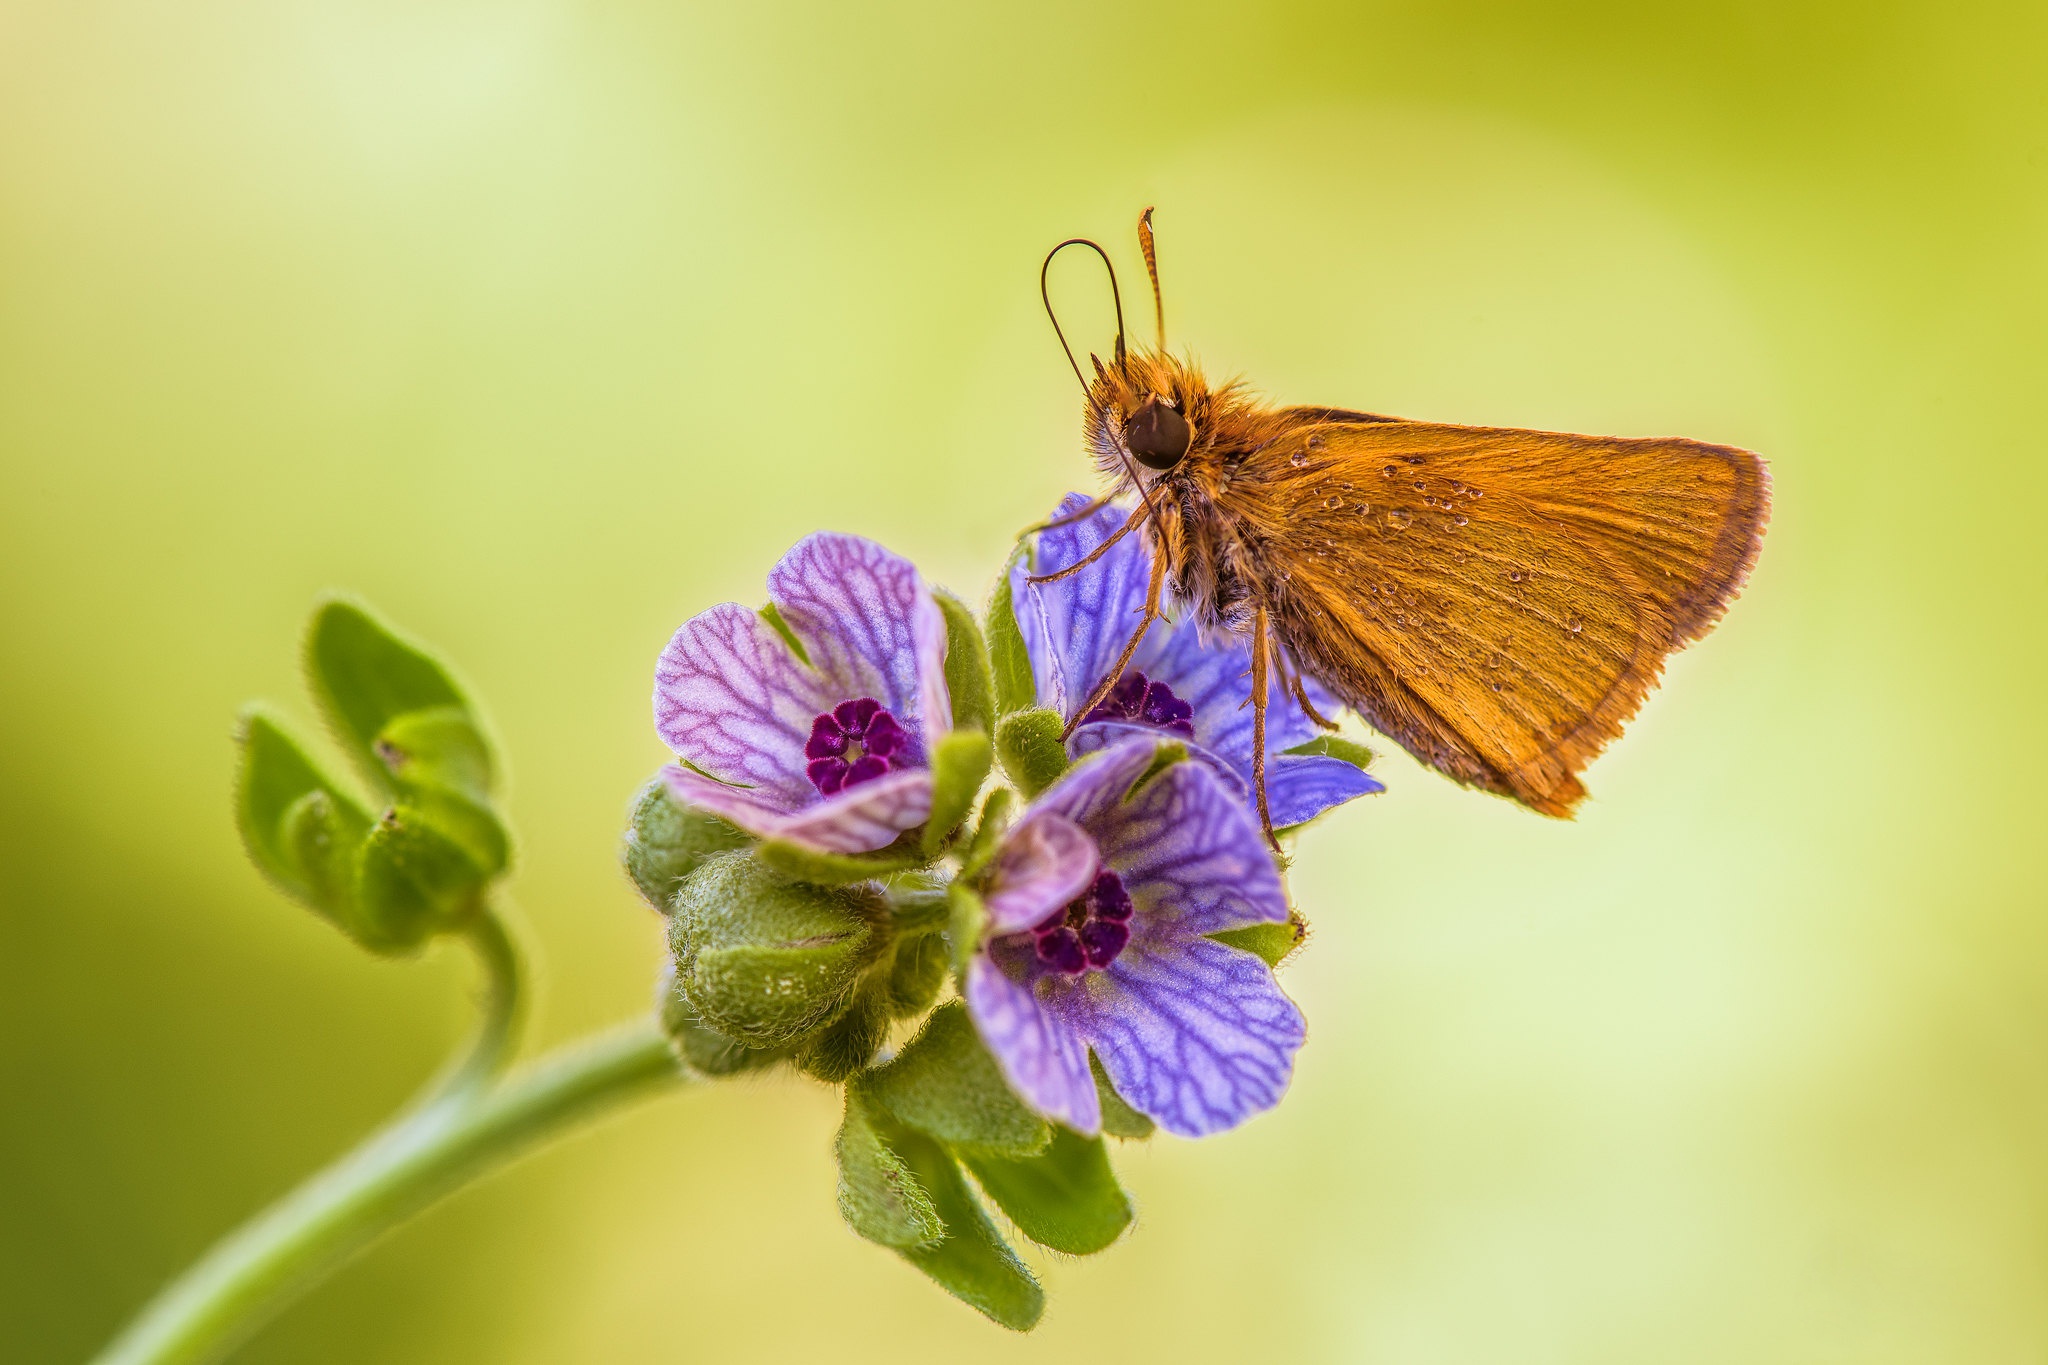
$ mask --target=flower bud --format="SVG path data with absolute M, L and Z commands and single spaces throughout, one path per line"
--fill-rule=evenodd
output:
M 622 853 L 623 866 L 644 898 L 664 915 L 668 913 L 680 882 L 712 854 L 746 848 L 753 840 L 721 819 L 677 801 L 666 783 L 657 775 L 635 797 Z

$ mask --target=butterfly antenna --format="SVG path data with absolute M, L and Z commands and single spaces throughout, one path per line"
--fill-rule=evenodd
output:
M 1155 305 L 1157 348 L 1163 354 L 1165 350 L 1165 334 L 1163 314 L 1163 305 L 1156 259 L 1155 241 L 1151 221 L 1154 209 L 1149 207 L 1142 212 L 1138 227 L 1139 242 L 1151 284 Z
M 1041 267 L 1041 298 L 1068 360 L 1085 393 L 1091 389 L 1081 371 L 1049 299 L 1048 280 L 1050 265 L 1060 252 L 1070 246 L 1085 246 L 1101 257 L 1109 276 L 1117 322 L 1115 354 L 1119 369 L 1124 368 L 1126 351 L 1123 319 L 1119 289 L 1112 262 L 1103 248 L 1092 240 L 1076 238 L 1063 241 L 1049 252 Z

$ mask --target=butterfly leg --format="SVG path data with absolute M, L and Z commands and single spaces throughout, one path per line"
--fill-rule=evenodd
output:
M 1122 677 L 1150 626 L 1162 616 L 1160 610 L 1166 567 L 1164 557 L 1155 555 L 1152 562 L 1145 603 L 1139 625 L 1124 647 L 1115 665 L 1098 684 L 1068 721 L 1062 733 L 1062 741 L 1068 738 L 1088 714 L 1101 704 Z
M 1034 584 L 1057 581 L 1073 575 L 1102 557 L 1117 543 L 1132 531 L 1138 528 L 1150 516 L 1152 509 L 1149 501 L 1132 512 L 1129 518 L 1112 534 L 1086 556 L 1063 569 L 1047 574 L 1030 576 L 1027 581 Z
M 1019 533 L 1019 539 L 1046 531 L 1061 528 L 1087 520 L 1106 507 L 1110 506 L 1115 495 L 1113 491 L 1095 499 L 1076 511 L 1064 516 L 1034 524 Z
M 1273 656 L 1282 678 L 1282 685 L 1298 704 L 1311 722 L 1324 730 L 1336 731 L 1339 727 L 1321 714 L 1308 697 L 1301 675 L 1291 659 L 1276 640 L 1273 645 Z
M 1266 756 L 1266 723 L 1270 678 L 1270 625 L 1267 610 L 1262 606 L 1256 612 L 1251 655 L 1251 703 L 1254 710 L 1253 782 L 1261 825 L 1267 840 L 1277 854 L 1281 852 L 1271 821 L 1265 778 Z

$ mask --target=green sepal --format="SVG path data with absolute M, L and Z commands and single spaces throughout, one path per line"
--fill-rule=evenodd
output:
M 1037 704 L 1035 679 L 1028 653 L 1015 617 L 1011 580 L 1011 568 L 1027 551 L 1021 546 L 999 573 L 987 613 L 986 637 L 996 712 L 1001 716 L 1032 708 Z
M 757 615 L 770 626 L 806 667 L 813 667 L 806 647 L 772 601 L 771 602 L 758 609 Z
M 760 1069 L 787 1059 L 789 1050 L 780 1048 L 749 1048 L 705 1025 L 677 986 L 674 965 L 671 961 L 664 970 L 658 997 L 657 1011 L 659 1023 L 682 1063 L 701 1076 L 718 1078 Z
M 934 590 L 933 596 L 944 617 L 947 630 L 945 673 L 952 706 L 952 725 L 955 730 L 979 729 L 985 733 L 992 732 L 994 720 L 991 671 L 985 642 L 971 610 L 955 596 L 942 590 Z
M 1058 713 L 1049 709 L 1037 708 L 1007 714 L 998 723 L 995 748 L 1005 772 L 1027 799 L 1035 797 L 1054 782 L 1070 765 L 1061 736 L 1065 724 Z
M 848 855 L 826 852 L 786 840 L 774 839 L 763 841 L 755 851 L 762 862 L 787 878 L 820 886 L 841 886 L 880 878 L 923 866 L 930 861 L 907 835 L 885 849 L 870 854 Z
M 387 810 L 369 829 L 357 859 L 356 899 L 367 939 L 393 951 L 415 947 L 434 932 L 459 926 L 481 909 L 487 875 L 460 846 L 410 807 L 396 806 Z
M 913 1018 L 931 1006 L 944 982 L 948 965 L 947 947 L 942 934 L 920 933 L 897 939 L 886 989 L 889 1012 L 895 1018 Z
M 1009 787 L 997 787 L 985 799 L 973 833 L 959 855 L 961 865 L 959 875 L 961 879 L 970 879 L 979 874 L 993 857 L 1000 846 L 1001 837 L 1007 826 L 1006 815 L 1016 795 Z
M 1150 1137 L 1157 1127 L 1150 1117 L 1134 1109 L 1116 1091 L 1097 1057 L 1091 1051 L 1089 1060 L 1098 1093 L 1102 1132 L 1106 1135 L 1124 1139 L 1142 1139 Z
M 796 1065 L 806 1073 L 830 1084 L 841 1083 L 867 1067 L 887 1039 L 892 1017 L 885 987 L 860 991 L 845 1012 L 803 1044 L 795 1054 Z
M 1325 733 L 1282 751 L 1288 755 L 1333 757 L 1352 764 L 1361 769 L 1367 769 L 1374 758 L 1372 751 L 1365 746 L 1338 736 Z
M 858 1084 L 846 1086 L 844 1117 L 834 1145 L 839 1168 L 838 1205 L 845 1221 L 862 1237 L 886 1246 L 901 1248 L 934 1245 L 946 1236 L 946 1227 L 926 1190 L 884 1135 L 886 1120 L 877 1121 Z
M 1156 743 L 1152 757 L 1147 766 L 1137 777 L 1126 791 L 1123 799 L 1127 799 L 1142 789 L 1161 773 L 1187 759 L 1188 751 L 1185 745 L 1175 741 L 1162 741 Z
M 979 1037 L 962 1004 L 955 999 L 934 1012 L 921 1031 L 895 1058 L 869 1074 L 864 1083 L 873 1099 L 899 1121 L 952 1146 L 1019 1156 L 1032 1155 L 1044 1149 L 1052 1137 L 1050 1125 L 1018 1100 Z
M 474 713 L 448 669 L 425 648 L 408 640 L 359 604 L 332 598 L 316 608 L 305 643 L 305 662 L 311 689 L 336 736 L 374 787 L 396 791 L 391 769 L 374 747 L 387 725 L 408 713 L 454 709 Z M 487 786 L 492 765 L 487 742 L 482 751 Z
M 874 937 L 872 926 L 887 914 L 886 904 L 877 893 L 788 881 L 745 853 L 734 851 L 711 856 L 680 884 L 674 897 L 669 936 L 679 990 L 704 1024 L 748 1047 L 774 1047 L 802 1042 L 840 1016 L 868 963 Z
M 992 764 L 992 745 L 986 733 L 979 729 L 956 729 L 938 739 L 930 758 L 934 781 L 930 813 L 921 840 L 921 852 L 928 858 L 936 856 L 967 816 Z
M 1020 1158 L 963 1150 L 959 1156 L 985 1192 L 1027 1238 L 1054 1250 L 1080 1256 L 1097 1252 L 1114 1243 L 1132 1221 L 1132 1209 L 1111 1168 L 1104 1142 L 1058 1126 L 1046 1150 L 1032 1157 Z
M 1264 923 L 1211 933 L 1205 936 L 1231 947 L 1250 952 L 1265 961 L 1269 967 L 1276 968 L 1306 940 L 1307 924 L 1296 913 L 1285 923 Z
M 949 915 L 947 933 L 951 954 L 951 964 L 960 987 L 964 990 L 969 962 L 979 948 L 988 920 L 986 906 L 977 893 L 960 881 L 956 881 L 947 888 Z
M 897 1252 L 950 1293 L 997 1323 L 1020 1332 L 1034 1327 L 1044 1311 L 1043 1290 L 991 1223 L 963 1178 L 954 1157 L 935 1141 L 905 1128 L 889 1130 L 890 1144 L 912 1178 L 924 1190 L 947 1232 L 943 1240 L 924 1247 L 897 1247 Z
M 279 889 L 354 934 L 353 871 L 355 853 L 371 822 L 367 811 L 324 774 L 296 740 L 267 708 L 252 705 L 242 713 L 237 734 L 239 757 L 236 786 L 236 818 L 248 856 Z
M 723 820 L 676 800 L 666 782 L 659 775 L 647 783 L 635 797 L 621 855 L 624 868 L 644 898 L 663 914 L 668 914 L 678 883 L 712 854 L 746 848 L 753 840 Z

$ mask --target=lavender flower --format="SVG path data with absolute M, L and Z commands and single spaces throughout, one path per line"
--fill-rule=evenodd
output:
M 1031 584 L 1028 577 L 1069 567 L 1102 544 L 1128 513 L 1106 507 L 1084 520 L 1037 536 L 1035 565 L 1018 562 L 1011 570 L 1012 607 L 1032 665 L 1038 698 L 1068 721 L 1113 667 L 1144 607 L 1151 554 L 1141 535 L 1129 535 L 1086 569 L 1056 582 Z M 1069 741 L 1070 752 L 1085 753 L 1125 739 L 1165 735 L 1183 739 L 1247 800 L 1253 773 L 1254 721 L 1249 705 L 1249 649 L 1235 640 L 1214 647 L 1204 644 L 1193 620 L 1154 624 L 1116 687 L 1083 721 Z M 1267 710 L 1267 795 L 1275 827 L 1298 825 L 1353 797 L 1384 791 L 1382 784 L 1348 761 L 1316 755 L 1291 755 L 1284 751 L 1317 737 L 1318 730 L 1295 700 L 1275 685 Z M 1312 701 L 1325 715 L 1336 710 L 1335 700 L 1316 684 L 1304 680 Z M 1055 516 L 1067 516 L 1087 504 L 1078 494 L 1069 494 Z
M 677 800 L 717 815 L 749 833 L 831 853 L 852 854 L 880 849 L 927 819 L 931 806 L 930 746 L 953 722 L 944 672 L 945 620 L 915 567 L 868 539 L 821 532 L 799 542 L 768 575 L 771 610 L 760 613 L 731 602 L 715 606 L 682 625 L 657 665 L 654 710 L 658 733 L 685 763 L 662 770 Z
M 1125 741 L 1079 763 L 1039 797 L 1005 838 L 984 881 L 987 935 L 969 960 L 963 989 L 970 1015 L 1011 1085 L 1035 1110 L 1087 1135 L 1100 1128 L 1099 1098 L 1088 1059 L 1091 1048 L 1120 1096 L 1171 1132 L 1192 1137 L 1228 1129 L 1279 1101 L 1304 1035 L 1304 1021 L 1260 957 L 1205 937 L 1215 932 L 1290 918 L 1278 870 L 1243 802 L 1207 764 L 1173 763 L 1133 790 L 1159 751 L 1155 743 Z

